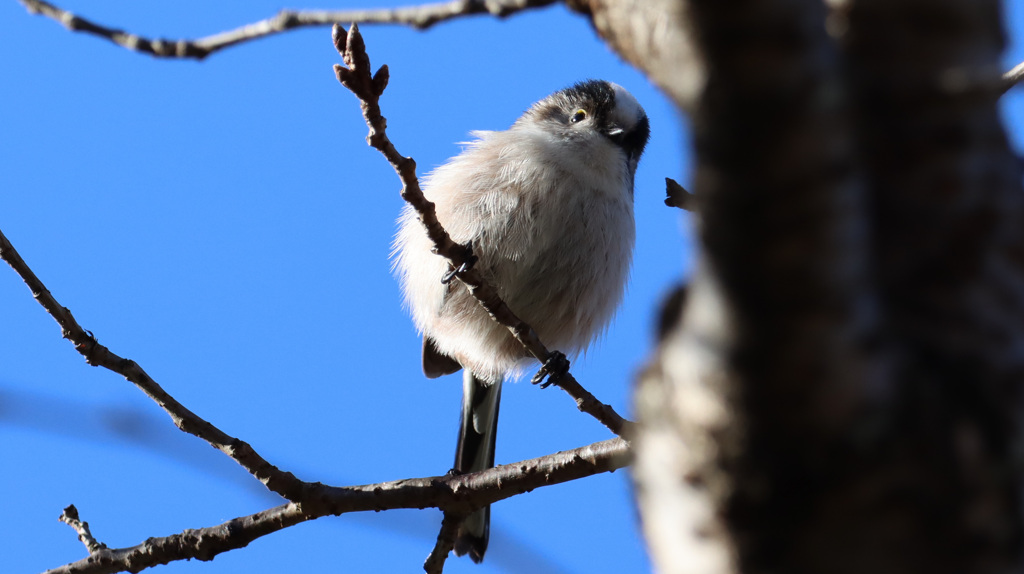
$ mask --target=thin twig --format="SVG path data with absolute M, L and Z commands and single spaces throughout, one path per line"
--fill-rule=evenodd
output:
M 85 545 L 90 554 L 94 554 L 108 548 L 105 544 L 97 541 L 91 533 L 88 523 L 80 520 L 77 508 L 72 504 L 65 508 L 59 518 L 60 521 L 65 523 L 72 527 L 76 532 L 80 541 Z
M 1024 80 L 1024 62 L 1017 65 L 1010 70 L 1003 74 L 1002 78 L 1003 84 L 1002 93 L 1005 93 Z
M 445 562 L 453 549 L 458 530 L 465 516 L 451 512 L 444 512 L 442 522 L 435 546 L 426 560 L 423 567 L 426 574 L 442 574 Z
M 676 207 L 688 211 L 695 211 L 696 205 L 695 196 L 674 180 L 670 178 L 665 178 L 666 182 L 666 195 L 665 204 L 670 207 Z
M 517 317 L 479 273 L 468 264 L 472 255 L 469 249 L 453 241 L 437 219 L 434 204 L 424 197 L 416 173 L 416 162 L 410 157 L 403 157 L 386 135 L 386 120 L 381 114 L 379 99 L 390 80 L 387 65 L 381 66 L 376 73 L 371 75 L 370 61 L 357 25 L 353 24 L 349 33 L 337 24 L 332 30 L 334 43 L 346 66 L 336 64 L 334 68 L 339 81 L 359 99 L 364 118 L 369 128 L 368 143 L 383 154 L 400 178 L 403 185 L 401 195 L 417 212 L 437 253 L 448 259 L 453 273 L 467 288 L 494 320 L 506 327 L 531 355 L 544 365 L 552 355 L 529 325 Z M 627 434 L 631 422 L 623 418 L 610 406 L 599 401 L 578 383 L 569 372 L 551 381 L 571 395 L 580 410 L 593 416 L 617 435 Z
M 105 574 L 124 571 L 138 572 L 144 569 L 177 560 L 192 559 L 207 561 L 224 552 L 244 547 L 256 539 L 296 524 L 326 516 L 358 512 L 435 507 L 456 515 L 468 514 L 476 509 L 531 490 L 616 470 L 627 465 L 631 458 L 628 444 L 620 437 L 574 449 L 497 467 L 476 473 L 412 479 L 349 487 L 330 487 L 319 484 L 304 503 L 289 503 L 214 526 L 187 530 L 170 536 L 150 538 L 136 546 L 122 549 L 103 549 L 84 559 L 50 570 L 45 574 Z
M 200 60 L 219 50 L 246 42 L 304 27 L 332 25 L 337 22 L 350 22 L 405 25 L 418 29 L 424 29 L 444 21 L 470 15 L 487 14 L 502 18 L 521 11 L 553 4 L 556 0 L 454 0 L 438 3 L 387 9 L 327 11 L 298 11 L 284 10 L 272 17 L 231 30 L 192 40 L 181 39 L 177 40 L 144 37 L 121 30 L 102 26 L 42 0 L 19 0 L 30 13 L 41 14 L 55 20 L 71 31 L 83 32 L 101 37 L 130 50 L 164 58 L 191 58 Z
M 62 330 L 62 337 L 72 342 L 76 350 L 85 357 L 87 364 L 105 368 L 121 375 L 134 384 L 168 413 L 176 426 L 181 430 L 204 440 L 229 456 L 272 491 L 291 501 L 302 500 L 312 484 L 301 481 L 289 472 L 282 471 L 261 457 L 248 443 L 227 434 L 189 410 L 171 396 L 158 384 L 134 361 L 118 356 L 97 341 L 91 333 L 82 328 L 67 308 L 59 304 L 50 292 L 24 261 L 4 234 L 0 230 L 0 259 L 8 263 L 29 287 L 34 297 L 58 323 Z

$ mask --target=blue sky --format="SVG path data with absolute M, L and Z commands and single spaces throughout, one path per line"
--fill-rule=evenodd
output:
M 383 158 L 364 144 L 365 130 L 355 98 L 336 82 L 331 67 L 338 59 L 327 28 L 300 31 L 230 49 L 201 62 L 156 60 L 62 28 L 10 1 L 0 3 L 0 198 L 0 227 L 63 305 L 112 350 L 137 361 L 176 399 L 300 478 L 340 485 L 443 474 L 452 464 L 461 387 L 459 376 L 426 381 L 419 369 L 419 340 L 404 310 L 387 260 L 401 186 Z M 116 548 L 249 514 L 280 503 L 234 463 L 197 439 L 179 432 L 155 405 L 119 376 L 86 365 L 12 271 L 0 268 L 0 413 L 1 501 L 0 571 L 32 573 L 85 557 L 84 548 L 56 516 L 73 502 L 99 539 Z M 687 218 L 662 204 L 665 176 L 688 182 L 690 166 L 684 130 L 668 101 L 598 41 L 586 21 L 558 7 L 499 21 L 478 17 L 419 32 L 397 27 L 364 27 L 372 63 L 389 65 L 392 79 L 382 103 L 394 143 L 425 171 L 455 154 L 471 129 L 504 129 L 534 101 L 581 78 L 611 79 L 632 91 L 651 117 L 652 138 L 637 175 L 637 250 L 627 299 L 607 335 L 572 368 L 578 379 L 602 400 L 628 413 L 630 387 L 651 346 L 653 308 L 670 286 L 690 271 L 691 229 Z M 494 507 L 491 548 L 483 566 L 452 558 L 445 572 L 529 572 L 533 574 L 649 570 L 624 471 L 516 496 Z M 433 544 L 441 513 L 409 510 L 321 519 L 269 536 L 206 563 L 176 563 L 161 572 L 417 572 Z M 504 464 L 609 438 L 609 433 L 557 389 L 540 390 L 524 382 L 505 387 L 497 459 Z M 146 35 L 175 38 L 207 35 L 269 16 L 283 6 L 272 2 L 89 3 L 79 0 L 62 5 L 98 22 Z M 1010 129 L 1021 148 L 1024 103 L 1019 89 L 1003 101 Z M 1017 6 L 1008 63 L 1024 61 L 1024 15 Z

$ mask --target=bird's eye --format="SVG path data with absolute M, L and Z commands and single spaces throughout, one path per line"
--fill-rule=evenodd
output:
M 582 109 L 577 109 L 573 114 L 570 120 L 572 124 L 573 123 L 577 123 L 586 119 L 587 117 L 587 112 Z

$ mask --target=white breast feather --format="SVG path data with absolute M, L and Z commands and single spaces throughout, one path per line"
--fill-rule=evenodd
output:
M 535 127 L 517 126 L 506 132 L 474 132 L 479 139 L 423 180 L 424 193 L 435 205 L 439 220 L 456 242 L 465 243 L 471 239 L 480 261 L 476 267 L 497 289 L 512 311 L 532 326 L 547 347 L 572 355 L 582 350 L 605 329 L 620 300 L 628 273 L 635 235 L 631 178 L 620 150 L 597 133 L 582 153 Z M 418 330 L 436 341 L 438 348 L 485 379 L 495 380 L 517 368 L 525 353 L 504 327 L 493 321 L 457 280 L 446 286 L 439 281 L 449 268 L 445 259 L 431 252 L 431 245 L 414 211 L 407 205 L 400 218 L 394 251 L 394 267 Z

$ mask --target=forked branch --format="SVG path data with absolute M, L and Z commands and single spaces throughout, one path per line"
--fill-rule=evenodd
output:
M 162 58 L 202 59 L 217 51 L 239 44 L 305 27 L 330 25 L 339 22 L 352 22 L 405 25 L 418 29 L 424 29 L 444 21 L 472 15 L 487 14 L 501 18 L 529 9 L 552 5 L 556 0 L 461 0 L 387 9 L 361 10 L 304 10 L 300 11 L 284 10 L 274 16 L 227 31 L 192 40 L 184 39 L 173 40 L 140 36 L 120 29 L 105 27 L 42 0 L 19 0 L 31 13 L 40 14 L 55 20 L 71 31 L 82 32 L 103 38 L 130 50 Z
M 170 536 L 150 538 L 136 546 L 117 549 L 103 548 L 91 553 L 89 557 L 48 571 L 43 574 L 106 574 L 125 571 L 138 572 L 144 569 L 178 560 L 193 559 L 207 561 L 224 552 L 244 547 L 258 538 L 297 524 L 329 515 L 403 508 L 412 509 L 436 507 L 458 516 L 478 508 L 534 489 L 616 470 L 628 464 L 631 458 L 628 444 L 619 437 L 587 446 L 538 458 L 500 466 L 482 472 L 456 476 L 428 477 L 349 487 L 316 485 L 305 502 L 286 504 L 210 527 L 186 530 Z

